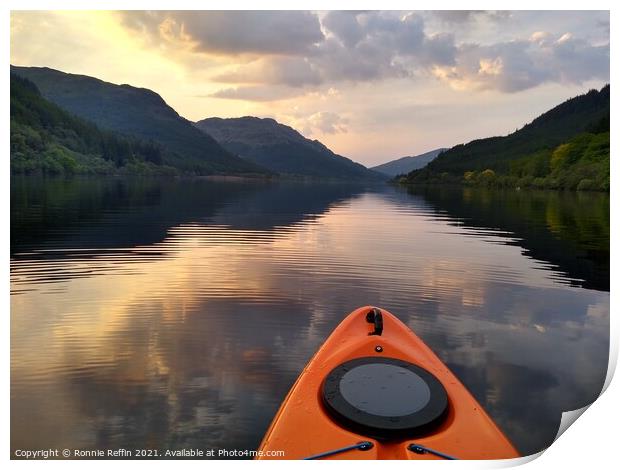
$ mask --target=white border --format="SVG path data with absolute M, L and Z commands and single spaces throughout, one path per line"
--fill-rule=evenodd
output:
M 106 1 L 96 0 L 88 2 L 72 0 L 54 1 L 10 0 L 4 3 L 2 23 L 5 29 L 2 38 L 2 53 L 6 64 L 10 62 L 9 32 L 10 28 L 10 10 L 47 9 L 90 9 L 306 9 L 317 10 L 340 9 L 444 9 L 482 9 L 581 10 L 588 9 L 611 10 L 611 77 L 617 76 L 618 61 L 613 51 L 617 40 L 616 19 L 620 7 L 618 2 L 596 0 L 555 2 L 546 0 L 498 1 L 422 1 L 412 2 L 384 0 L 380 2 L 364 0 L 349 2 L 340 0 L 291 2 L 267 0 L 256 2 L 236 0 L 201 2 L 186 0 L 168 1 L 150 0 L 130 1 Z M 461 468 L 498 468 L 528 462 L 528 468 L 546 468 L 550 466 L 568 468 L 607 468 L 613 465 L 613 458 L 617 445 L 620 393 L 619 380 L 611 381 L 617 363 L 619 330 L 617 322 L 611 314 L 611 339 L 610 368 L 606 382 L 607 390 L 579 419 L 577 425 L 570 427 L 550 448 L 537 458 L 528 457 L 515 461 L 475 462 L 459 461 L 448 464 Z M 2 433 L 3 457 L 8 460 L 10 453 L 9 386 L 10 322 L 9 283 L 7 282 L 2 312 L 5 320 L 4 331 L 6 341 L 3 348 L 4 422 Z M 5 221 L 9 221 L 9 162 L 8 153 L 9 131 L 9 74 L 5 73 L 1 78 L 4 91 L 2 95 L 2 114 L 5 148 L 1 202 Z M 615 159 L 618 154 L 618 132 L 613 131 L 618 128 L 618 100 L 616 91 L 612 93 L 612 154 L 611 171 L 612 177 L 611 206 L 611 234 L 618 234 L 618 217 L 614 210 L 617 206 L 617 191 L 614 184 L 618 179 L 618 164 Z M 239 465 L 266 465 L 262 463 L 233 461 L 173 461 L 114 461 L 113 466 L 156 467 L 179 465 L 204 468 L 205 466 L 227 468 Z M 611 244 L 611 282 L 610 311 L 616 311 L 617 269 L 617 249 Z M 10 461 L 10 465 L 17 467 L 36 465 L 83 467 L 84 461 Z M 0 232 L 4 248 L 2 269 L 5 274 L 5 280 L 9 280 L 9 234 L 6 229 Z M 382 465 L 407 468 L 436 468 L 432 462 L 393 461 Z M 110 461 L 89 461 L 87 465 L 101 468 L 110 466 Z M 273 467 L 304 464 L 287 461 L 268 463 Z M 356 466 L 364 467 L 375 463 L 356 462 Z M 322 462 L 329 466 L 337 463 Z

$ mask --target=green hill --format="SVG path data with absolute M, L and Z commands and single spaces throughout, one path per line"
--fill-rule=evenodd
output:
M 367 180 L 380 180 L 386 178 L 381 175 L 368 169 L 362 165 L 334 153 L 319 141 L 307 139 L 297 131 L 272 119 L 247 116 L 246 117 L 225 119 L 219 118 L 208 118 L 195 123 L 196 127 L 210 134 L 223 146 L 230 151 L 251 162 L 282 174 L 323 178 Z
M 11 66 L 11 72 L 34 82 L 44 97 L 66 110 L 78 116 L 94 123 L 101 128 L 117 132 L 137 138 L 156 142 L 166 149 L 163 162 L 186 173 L 207 174 L 236 174 L 267 173 L 269 172 L 228 152 L 207 134 L 195 128 L 191 122 L 183 118 L 156 93 L 150 90 L 126 85 L 111 84 L 92 77 L 70 74 L 48 68 Z
M 600 91 L 594 90 L 568 100 L 540 116 L 519 130 L 507 136 L 486 138 L 455 146 L 441 154 L 424 169 L 411 172 L 400 180 L 404 183 L 424 183 L 433 182 L 477 184 L 492 186 L 506 186 L 537 187 L 557 189 L 578 189 L 609 190 L 609 144 L 610 88 L 607 84 Z
M 103 131 L 93 124 L 70 114 L 42 97 L 36 86 L 26 79 L 11 74 L 10 87 L 10 152 L 11 172 L 15 174 L 103 174 L 119 172 L 169 174 L 174 172 L 173 168 L 162 165 L 165 151 L 157 144 L 119 135 L 109 131 Z

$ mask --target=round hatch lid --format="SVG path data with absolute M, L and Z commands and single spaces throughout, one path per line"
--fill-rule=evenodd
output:
M 362 434 L 382 438 L 388 438 L 420 433 L 439 422 L 445 416 L 448 406 L 447 394 L 443 386 L 436 377 L 426 370 L 409 362 L 387 357 L 363 357 L 342 363 L 330 372 L 323 383 L 322 396 L 325 406 L 338 422 L 349 427 Z

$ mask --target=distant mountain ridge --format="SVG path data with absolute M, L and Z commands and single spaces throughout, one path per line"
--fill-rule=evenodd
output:
M 150 90 L 126 85 L 116 85 L 89 76 L 70 74 L 48 68 L 11 66 L 11 72 L 33 82 L 45 98 L 79 117 L 89 120 L 101 128 L 156 142 L 168 150 L 164 163 L 190 173 L 205 174 L 265 174 L 269 172 L 228 152 L 207 134 L 196 129 L 190 121 L 182 117 L 173 109 L 156 93 Z
M 226 149 L 255 164 L 283 174 L 324 178 L 348 178 L 358 180 L 381 180 L 382 176 L 349 159 L 334 153 L 319 141 L 307 139 L 297 131 L 270 118 L 262 118 L 248 116 L 237 118 L 206 118 L 195 123 L 196 127 L 208 133 Z
M 414 170 L 422 168 L 435 159 L 439 154 L 448 148 L 439 148 L 419 155 L 402 157 L 371 168 L 372 170 L 394 177 L 398 175 L 406 174 Z

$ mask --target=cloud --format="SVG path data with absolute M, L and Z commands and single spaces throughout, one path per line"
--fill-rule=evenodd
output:
M 265 57 L 246 64 L 242 64 L 229 71 L 221 73 L 213 77 L 214 81 L 242 84 L 245 83 L 253 83 L 284 84 L 293 87 L 299 87 L 309 85 L 317 85 L 321 83 L 322 79 L 314 64 L 309 59 L 302 57 L 285 57 L 278 56 L 274 57 Z
M 402 63 L 396 60 L 393 53 L 381 44 L 370 40 L 364 40 L 351 49 L 344 47 L 337 39 L 329 38 L 320 45 L 318 54 L 312 60 L 321 77 L 323 82 L 327 81 L 332 82 L 340 81 L 361 82 L 378 80 L 384 78 L 407 77 L 409 73 Z
M 200 98 L 217 98 L 261 102 L 266 102 L 282 100 L 292 98 L 305 92 L 298 88 L 294 88 L 279 86 L 243 86 L 241 87 L 234 87 L 224 88 L 210 94 L 196 96 Z
M 496 21 L 500 21 L 508 18 L 512 15 L 510 11 L 502 10 L 495 11 L 473 10 L 439 10 L 431 12 L 436 16 L 446 23 L 465 23 L 480 18 L 487 18 Z
M 584 40 L 579 38 L 575 38 L 570 35 L 563 35 L 551 49 L 553 62 L 558 67 L 556 70 L 559 81 L 566 83 L 581 83 L 592 78 L 596 78 L 608 80 L 610 71 L 610 57 L 609 44 L 601 46 L 593 46 Z
M 330 32 L 338 37 L 346 47 L 353 47 L 366 35 L 362 27 L 358 21 L 358 12 L 346 11 L 329 11 L 323 19 L 322 23 Z
M 425 38 L 423 17 L 418 14 L 410 13 L 403 15 L 393 12 L 361 12 L 357 13 L 351 12 L 331 11 L 322 20 L 323 26 L 338 40 L 347 51 L 363 50 L 371 45 L 376 48 L 381 50 L 388 56 L 399 54 L 415 54 L 423 45 Z
M 156 11 L 152 12 L 136 11 L 127 11 L 121 12 L 124 24 L 157 42 L 166 43 L 176 43 L 181 42 L 190 44 L 195 51 L 200 52 L 227 54 L 301 54 L 310 52 L 316 44 L 324 39 L 317 16 L 310 11 Z
M 215 76 L 216 80 L 229 82 L 297 86 L 313 86 L 340 81 L 357 82 L 375 81 L 387 78 L 404 78 L 413 76 L 416 69 L 422 70 L 432 64 L 443 65 L 454 63 L 454 36 L 443 33 L 426 35 L 424 31 L 424 19 L 418 14 L 399 15 L 393 12 L 343 12 L 333 11 L 326 14 L 322 21 L 327 37 L 316 45 L 310 53 L 294 57 L 266 56 L 254 62 L 240 65 L 234 70 Z
M 535 32 L 526 40 L 513 41 L 489 45 L 465 44 L 459 47 L 455 65 L 435 67 L 434 74 L 457 89 L 481 90 L 492 89 L 508 93 L 519 92 L 549 82 L 557 82 L 567 84 L 580 84 L 591 79 L 609 80 L 609 44 L 601 46 L 594 46 L 582 39 L 575 38 L 569 34 L 564 34 L 558 38 L 544 32 Z
M 299 11 L 157 11 L 153 12 L 127 11 L 119 13 L 124 25 L 151 45 L 165 52 L 184 51 L 179 60 L 189 61 L 186 53 L 247 56 L 237 61 L 236 68 L 217 73 L 212 79 L 233 84 L 251 84 L 299 86 L 313 86 L 332 81 L 366 81 L 412 76 L 412 67 L 453 63 L 454 39 L 450 34 L 425 35 L 423 16 L 414 13 L 329 11 L 321 20 L 315 13 Z M 193 60 L 187 64 L 195 69 L 197 61 Z
M 307 122 L 303 132 L 306 134 L 312 134 L 314 130 L 317 130 L 324 134 L 334 134 L 345 133 L 349 130 L 346 125 L 348 121 L 337 114 L 332 112 L 322 111 L 311 115 L 307 118 Z
M 610 33 L 610 20 L 608 19 L 604 20 L 598 20 L 596 23 L 597 27 L 601 28 L 602 29 L 608 34 Z
M 449 65 L 454 64 L 458 50 L 455 44 L 455 40 L 453 35 L 449 33 L 437 33 L 425 38 L 423 51 L 420 55 L 420 59 L 424 64 L 437 65 Z
M 543 31 L 537 31 L 533 33 L 530 36 L 529 40 L 542 46 L 545 45 L 549 44 L 549 41 L 553 41 L 552 36 L 550 33 Z
M 387 11 L 330 11 L 321 16 L 312 12 L 294 11 L 230 11 L 122 12 L 124 24 L 164 48 L 181 48 L 193 56 L 203 55 L 209 80 L 231 85 L 211 95 L 224 98 L 263 100 L 275 100 L 279 91 L 288 97 L 296 94 L 289 88 L 303 88 L 308 91 L 342 82 L 352 83 L 373 82 L 389 79 L 414 79 L 433 76 L 457 89 L 476 90 L 492 89 L 507 93 L 519 92 L 547 82 L 578 84 L 590 79 L 609 79 L 609 44 L 596 45 L 576 36 L 540 31 L 517 33 L 519 37 L 494 43 L 491 35 L 484 44 L 469 36 L 469 42 L 459 43 L 455 35 L 473 27 L 466 23 L 483 19 L 494 22 L 510 20 L 512 13 L 504 11 L 432 11 L 428 14 Z M 206 59 L 214 54 L 230 55 L 223 67 L 211 69 Z M 201 68 L 193 61 L 186 64 L 193 71 Z M 436 30 L 428 32 L 425 18 L 429 20 Z M 179 60 L 188 61 L 187 54 L 181 54 Z M 430 20 L 432 15 L 440 19 L 439 24 Z M 445 26 L 461 22 L 462 27 Z

